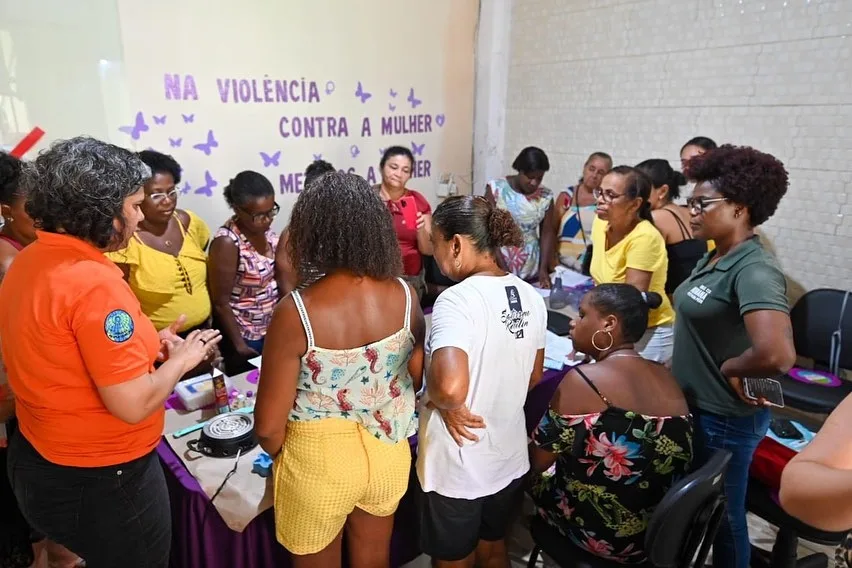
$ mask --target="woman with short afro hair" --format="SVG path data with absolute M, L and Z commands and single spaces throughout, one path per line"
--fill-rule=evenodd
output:
M 292 210 L 286 246 L 297 289 L 277 305 L 268 331 L 255 412 L 255 431 L 262 447 L 275 459 L 274 492 L 277 540 L 292 553 L 295 568 L 340 565 L 343 527 L 346 531 L 350 566 L 389 566 L 394 513 L 408 486 L 411 458 L 408 438 L 416 431 L 415 395 L 422 383 L 425 323 L 413 288 L 402 279 L 402 258 L 390 214 L 375 191 L 359 176 L 334 172 L 325 174 L 304 188 Z
M 685 175 L 697 182 L 693 195 L 687 201 L 694 238 L 713 239 L 717 248 L 700 259 L 691 275 L 674 292 L 676 319 L 672 372 L 684 390 L 694 418 L 696 462 L 700 466 L 715 450 L 729 450 L 732 455 L 725 481 L 727 512 L 713 545 L 713 565 L 719 568 L 747 568 L 751 559 L 745 504 L 749 468 L 755 449 L 768 430 L 770 415 L 762 400 L 748 399 L 743 390 L 744 377 L 768 377 L 786 373 L 795 361 L 785 277 L 773 256 L 762 247 L 754 228 L 771 218 L 788 188 L 788 175 L 782 163 L 772 156 L 748 147 L 724 145 L 688 160 Z

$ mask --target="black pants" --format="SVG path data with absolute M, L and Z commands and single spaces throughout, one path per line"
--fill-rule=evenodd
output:
M 10 482 L 22 512 L 31 525 L 52 540 L 68 548 L 86 560 L 88 568 L 164 568 L 168 566 L 171 538 L 171 519 L 169 499 L 163 471 L 156 452 L 126 463 L 107 467 L 83 468 L 57 465 L 44 459 L 18 431 L 10 440 L 7 467 Z

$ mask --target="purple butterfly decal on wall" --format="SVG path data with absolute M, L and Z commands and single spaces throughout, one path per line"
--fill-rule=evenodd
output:
M 189 183 L 187 182 L 186 181 L 180 191 L 180 193 L 183 195 L 190 193 L 191 189 L 192 189 Z
M 360 151 L 357 145 L 352 145 L 350 148 L 350 153 L 353 158 L 356 158 L 360 153 Z
M 415 95 L 414 88 L 412 87 L 408 96 L 407 99 L 408 102 L 411 103 L 412 108 L 415 108 L 421 104 L 422 104 L 422 100 L 416 98 Z
M 218 185 L 218 181 L 214 180 L 208 169 L 205 172 L 205 185 L 200 187 L 196 188 L 194 192 L 196 194 L 202 194 L 208 196 L 208 197 L 213 195 L 212 189 Z
M 412 142 L 412 151 L 415 156 L 421 156 L 424 150 L 426 144 L 424 143 L 418 146 L 415 142 Z
M 314 161 L 322 160 L 322 154 L 313 154 L 313 157 Z
M 391 112 L 394 112 L 396 109 L 396 105 L 390 104 L 389 102 L 388 107 Z
M 133 140 L 138 140 L 143 132 L 149 131 L 149 127 L 145 122 L 143 113 L 141 111 L 136 113 L 135 118 L 135 124 L 131 126 L 123 126 L 119 128 L 120 132 L 130 135 Z
M 358 81 L 357 88 L 355 92 L 356 97 L 360 98 L 362 104 L 366 102 L 373 94 L 364 91 L 361 81 Z
M 160 125 L 164 125 L 166 122 L 167 115 L 158 116 L 154 115 L 153 118 L 155 124 Z
M 389 93 L 390 97 L 394 98 L 399 94 L 391 88 L 389 91 Z
M 182 114 L 182 118 L 184 123 L 193 123 L 194 121 L 194 114 Z
M 383 156 L 384 156 L 385 150 L 385 148 L 380 148 L 379 150 L 379 154 Z
M 281 155 L 281 151 L 278 151 L 271 155 L 261 151 L 260 153 L 259 153 L 263 161 L 263 167 L 279 166 L 279 162 Z
M 169 138 L 169 141 L 170 147 L 176 148 L 174 147 L 181 147 L 182 142 L 182 138 L 172 139 L 174 138 Z
M 193 148 L 203 152 L 205 155 L 210 156 L 213 148 L 220 146 L 216 140 L 215 140 L 213 131 L 208 129 L 207 139 L 207 143 L 201 143 L 193 145 Z

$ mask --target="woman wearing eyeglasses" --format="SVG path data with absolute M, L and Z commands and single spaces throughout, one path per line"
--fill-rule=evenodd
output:
M 278 237 L 269 227 L 280 209 L 275 202 L 275 189 L 266 177 L 254 171 L 243 171 L 233 178 L 224 190 L 225 199 L 234 214 L 215 234 L 210 248 L 208 262 L 208 277 L 215 321 L 224 338 L 221 347 L 226 373 L 230 375 L 242 373 L 249 369 L 248 360 L 261 354 L 267 329 L 280 291 L 285 287 L 276 280 L 275 253 Z
M 141 206 L 144 218 L 124 249 L 106 255 L 121 268 L 132 290 L 141 303 L 143 313 L 149 317 L 158 331 L 165 329 L 183 317 L 177 331 L 183 336 L 196 329 L 209 327 L 211 304 L 207 287 L 206 250 L 210 237 L 210 229 L 204 221 L 192 212 L 177 208 L 181 167 L 172 157 L 155 151 L 143 151 L 137 155 L 151 169 L 153 176 L 144 186 L 145 198 Z
M 685 175 L 698 183 L 688 203 L 691 215 L 691 227 L 696 238 L 714 239 L 717 249 L 700 260 L 692 273 L 674 292 L 674 302 L 677 315 L 672 371 L 684 390 L 695 421 L 696 456 L 699 462 L 706 461 L 714 450 L 725 449 L 733 453 L 725 479 L 727 509 L 713 546 L 713 564 L 720 568 L 745 568 L 749 566 L 750 550 L 745 506 L 749 467 L 758 444 L 766 434 L 770 419 L 769 411 L 743 394 L 743 378 L 776 376 L 787 372 L 796 359 L 786 293 L 786 280 L 774 257 L 761 246 L 754 229 L 773 215 L 788 186 L 788 175 L 782 163 L 772 156 L 747 147 L 725 145 L 688 160 Z
M 662 363 L 668 362 L 672 353 L 674 312 L 665 291 L 668 263 L 665 241 L 653 223 L 650 200 L 652 185 L 650 179 L 639 170 L 628 166 L 618 166 L 610 171 L 603 179 L 599 188 L 594 191 L 597 215 L 592 226 L 593 251 L 590 272 L 596 284 L 611 283 L 627 283 L 644 292 L 654 292 L 662 297 L 662 305 L 649 311 L 648 327 L 641 339 L 636 343 L 636 350 L 644 358 Z M 594 346 L 599 350 L 607 350 L 609 346 L 603 344 Z

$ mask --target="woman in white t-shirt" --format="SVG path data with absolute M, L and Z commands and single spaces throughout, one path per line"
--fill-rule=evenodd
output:
M 445 200 L 432 215 L 432 239 L 435 260 L 444 274 L 459 283 L 440 294 L 433 308 L 431 335 L 426 349 L 429 362 L 423 408 L 421 412 L 417 472 L 421 490 L 421 549 L 442 567 L 462 560 L 466 565 L 508 562 L 504 537 L 522 497 L 522 479 L 529 469 L 523 404 L 528 390 L 542 377 L 547 314 L 543 298 L 531 285 L 499 268 L 497 258 L 501 246 L 517 246 L 523 238 L 510 213 L 496 208 L 483 197 L 461 196 Z

